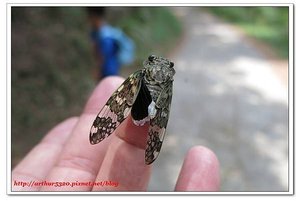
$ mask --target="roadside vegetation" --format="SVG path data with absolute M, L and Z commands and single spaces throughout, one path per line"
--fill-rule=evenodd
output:
M 209 7 L 208 10 L 214 14 L 227 21 L 237 25 L 241 27 L 248 35 L 253 37 L 262 42 L 265 42 L 271 46 L 274 51 L 280 58 L 287 59 L 288 57 L 288 42 L 289 40 L 288 35 L 289 31 L 288 26 L 288 7 Z

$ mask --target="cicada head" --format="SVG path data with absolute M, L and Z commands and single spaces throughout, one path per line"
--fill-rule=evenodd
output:
M 151 82 L 151 81 L 159 83 L 165 83 L 163 82 L 173 81 L 173 77 L 175 74 L 174 63 L 165 58 L 153 55 L 150 55 L 147 60 L 144 61 L 144 65 L 145 79 L 146 79 Z

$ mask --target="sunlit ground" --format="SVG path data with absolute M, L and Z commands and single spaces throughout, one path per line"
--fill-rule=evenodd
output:
M 220 21 L 205 12 L 185 8 L 176 11 L 184 22 L 186 33 L 184 41 L 176 53 L 172 56 L 175 63 L 176 74 L 175 79 L 171 115 L 164 144 L 154 169 L 154 175 L 151 181 L 150 190 L 173 190 L 184 156 L 191 147 L 197 145 L 207 146 L 214 151 L 220 160 L 221 172 L 221 190 L 226 191 L 286 191 L 288 187 L 288 167 L 287 163 L 288 149 L 288 99 L 287 88 L 273 69 L 273 62 L 266 57 L 238 31 L 232 28 L 232 26 Z

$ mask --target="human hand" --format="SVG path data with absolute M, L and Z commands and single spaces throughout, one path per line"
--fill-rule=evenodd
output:
M 80 117 L 73 117 L 66 120 L 59 124 L 50 131 L 39 144 L 34 147 L 30 152 L 15 168 L 12 173 L 12 191 L 146 191 L 150 178 L 152 165 L 145 165 L 144 158 L 148 126 L 138 127 L 134 125 L 130 117 L 125 120 L 111 136 L 100 143 L 96 145 L 90 145 L 88 136 L 91 125 L 97 114 L 108 98 L 113 92 L 124 80 L 118 77 L 108 77 L 101 82 L 96 88 L 87 103 Z M 175 191 L 217 191 L 219 188 L 219 165 L 218 160 L 213 152 L 204 147 L 197 146 L 189 150 L 186 156 L 179 176 L 176 184 Z M 117 186 L 107 185 L 100 186 L 82 185 L 75 185 L 81 182 L 88 182 L 107 181 L 117 182 Z M 41 181 L 52 182 L 73 182 L 74 186 L 66 185 L 58 186 L 52 185 L 34 185 Z M 15 184 L 20 181 L 29 184 L 23 187 Z

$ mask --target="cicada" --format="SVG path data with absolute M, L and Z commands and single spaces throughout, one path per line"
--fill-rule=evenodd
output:
M 173 78 L 175 74 L 174 63 L 165 58 L 153 55 L 150 55 L 147 60 L 144 61 L 143 68 L 135 72 L 128 77 L 112 95 L 98 114 L 91 127 L 89 138 L 91 144 L 97 144 L 113 133 L 118 126 L 131 114 L 134 124 L 138 126 L 143 126 L 146 122 L 150 122 L 148 133 L 147 144 L 145 152 L 145 163 L 148 165 L 152 163 L 158 156 L 160 152 L 162 144 L 164 138 L 169 117 L 172 98 Z

